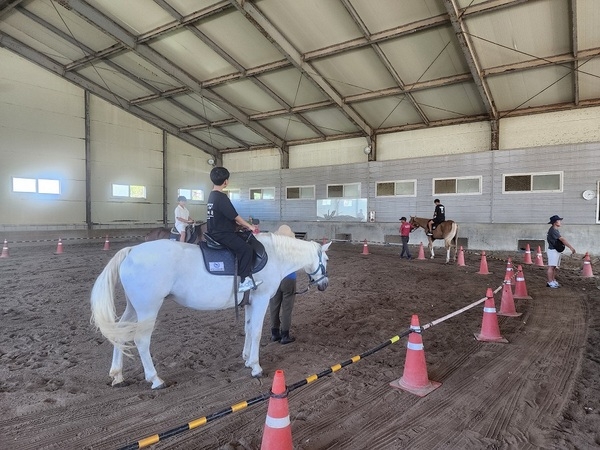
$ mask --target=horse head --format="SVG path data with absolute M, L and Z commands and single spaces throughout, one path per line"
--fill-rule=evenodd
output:
M 418 218 L 415 216 L 410 216 L 410 218 L 409 222 L 412 227 L 412 231 L 417 228 L 421 227 L 421 225 L 416 219 Z
M 328 257 L 325 252 L 329 249 L 331 242 L 328 243 L 322 246 L 317 244 L 319 247 L 317 253 L 318 260 L 316 260 L 312 266 L 307 270 L 305 269 L 308 276 L 311 285 L 316 284 L 319 291 L 324 291 L 328 286 L 328 282 L 327 265 Z

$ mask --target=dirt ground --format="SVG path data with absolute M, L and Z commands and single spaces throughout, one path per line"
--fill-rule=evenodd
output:
M 329 253 L 330 286 L 324 293 L 313 289 L 296 299 L 292 331 L 297 341 L 286 346 L 269 342 L 268 319 L 264 326 L 260 362 L 268 376 L 254 380 L 242 362 L 243 321 L 236 323 L 233 309 L 214 312 L 196 312 L 167 301 L 160 313 L 151 351 L 159 374 L 170 387 L 153 392 L 144 378 L 139 358 L 125 360 L 126 387 L 112 388 L 108 377 L 112 347 L 90 324 L 89 295 L 93 282 L 117 249 L 140 242 L 112 242 L 110 251 L 102 251 L 103 243 L 65 243 L 63 255 L 54 255 L 54 245 L 11 246 L 9 258 L 0 259 L 0 449 L 113 449 L 133 445 L 145 437 L 183 427 L 192 420 L 208 416 L 270 391 L 274 370 L 283 369 L 288 386 L 374 348 L 407 330 L 415 313 L 423 326 L 485 297 L 486 289 L 501 286 L 509 255 L 518 266 L 524 254 L 487 254 L 490 275 L 479 275 L 480 253 L 466 252 L 466 266 L 446 265 L 440 255 L 434 260 L 399 260 L 397 246 L 369 246 L 370 255 L 362 255 L 363 245 L 334 243 Z M 524 264 L 525 283 L 533 300 L 514 300 L 521 317 L 498 317 L 500 331 L 509 344 L 479 342 L 473 336 L 482 330 L 483 304 L 423 331 L 428 377 L 443 384 L 425 398 L 389 386 L 403 374 L 407 341 L 405 337 L 361 360 L 291 391 L 288 399 L 294 449 L 336 449 L 587 449 L 600 447 L 600 295 L 596 278 L 581 278 L 582 257 L 565 258 L 557 278 L 563 287 L 553 290 L 545 287 L 545 268 Z M 196 428 L 162 438 L 154 449 L 209 449 L 236 450 L 260 448 L 267 407 L 265 400 Z M 298 275 L 298 289 L 306 286 L 306 277 Z M 500 308 L 501 294 L 496 295 L 496 309 Z

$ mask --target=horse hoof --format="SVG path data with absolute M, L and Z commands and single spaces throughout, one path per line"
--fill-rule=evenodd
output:
M 116 383 L 112 384 L 112 387 L 116 388 L 120 388 L 128 386 L 131 383 L 124 381 L 123 381 Z
M 158 390 L 167 388 L 167 385 L 164 381 L 163 383 L 155 387 L 152 387 L 152 390 Z

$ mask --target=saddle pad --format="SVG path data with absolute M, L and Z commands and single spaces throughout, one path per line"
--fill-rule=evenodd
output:
M 230 250 L 226 248 L 222 249 L 214 249 L 209 247 L 205 241 L 201 241 L 199 245 L 202 251 L 206 270 L 213 275 L 227 275 L 231 276 L 235 274 L 235 254 Z
M 230 250 L 226 248 L 220 249 L 214 249 L 209 247 L 205 241 L 200 241 L 199 246 L 202 252 L 206 269 L 210 274 L 217 275 L 226 275 L 231 276 L 235 275 L 235 254 Z M 254 249 L 252 264 L 252 273 L 255 273 L 261 270 L 266 265 L 268 258 L 261 243 L 256 240 L 254 242 L 259 246 L 258 250 L 263 249 L 259 257 L 256 252 L 257 248 Z

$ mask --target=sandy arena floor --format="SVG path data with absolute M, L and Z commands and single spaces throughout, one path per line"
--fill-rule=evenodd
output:
M 408 329 L 412 313 L 425 325 L 484 297 L 488 286 L 494 289 L 502 284 L 509 255 L 516 265 L 522 262 L 523 254 L 488 254 L 489 275 L 478 275 L 480 255 L 467 251 L 465 267 L 445 264 L 440 256 L 433 260 L 399 260 L 397 247 L 369 246 L 370 255 L 362 255 L 362 245 L 334 244 L 329 253 L 330 288 L 323 293 L 313 290 L 297 298 L 292 332 L 297 342 L 285 346 L 269 342 L 268 320 L 264 327 L 260 362 L 268 377 L 254 380 L 242 362 L 243 325 L 234 321 L 234 311 L 196 312 L 165 301 L 153 339 L 152 354 L 159 373 L 169 384 L 169 388 L 153 392 L 145 381 L 139 358 L 125 360 L 126 387 L 112 389 L 108 375 L 113 347 L 90 326 L 89 295 L 93 282 L 116 250 L 138 242 L 114 243 L 107 252 L 101 243 L 65 244 L 63 255 L 54 255 L 55 247 L 49 245 L 11 246 L 9 258 L 0 259 L 0 449 L 116 449 L 169 430 L 270 391 L 274 370 L 283 368 L 288 386 L 373 348 Z M 514 300 L 521 317 L 499 317 L 499 327 L 508 344 L 475 341 L 473 334 L 481 331 L 483 304 L 423 332 L 429 378 L 443 384 L 424 399 L 389 386 L 403 374 L 407 338 L 289 394 L 289 407 L 294 448 L 299 449 L 528 449 L 584 449 L 600 447 L 600 295 L 596 278 L 581 278 L 582 257 L 565 257 L 558 279 L 564 287 L 554 290 L 545 287 L 545 268 L 524 265 L 527 288 L 534 300 Z M 263 402 L 159 442 L 155 449 L 259 449 L 268 402 Z M 299 275 L 298 289 L 305 286 L 306 278 Z M 497 294 L 496 306 L 499 310 L 501 294 Z

